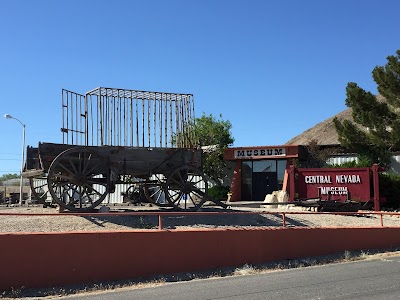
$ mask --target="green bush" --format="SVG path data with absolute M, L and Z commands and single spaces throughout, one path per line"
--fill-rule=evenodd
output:
M 382 197 L 386 197 L 386 203 L 383 205 L 388 208 L 398 208 L 400 205 L 400 175 L 396 174 L 393 174 L 379 173 L 379 184 L 380 196 Z
M 379 191 L 380 197 L 386 197 L 386 202 L 382 206 L 389 209 L 396 209 L 400 208 L 400 175 L 398 174 L 379 173 Z M 328 167 L 337 168 L 349 168 L 370 167 L 370 163 L 365 159 L 359 159 L 359 162 L 353 161 L 347 162 L 340 165 L 331 165 Z M 371 195 L 373 195 L 373 180 L 372 173 L 370 177 L 371 181 Z
M 214 186 L 208 189 L 208 195 L 212 198 L 216 200 L 223 201 L 227 200 L 227 194 L 230 190 L 230 187 L 226 186 Z

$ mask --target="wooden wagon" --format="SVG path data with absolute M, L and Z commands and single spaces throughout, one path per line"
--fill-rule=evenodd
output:
M 38 147 L 28 147 L 26 164 L 23 175 L 30 179 L 32 193 L 40 203 L 45 203 L 49 197 L 60 206 L 71 211 L 85 211 L 92 210 L 102 203 L 107 195 L 114 192 L 117 184 L 130 184 L 125 194 L 131 202 L 147 201 L 163 206 L 186 210 L 197 210 L 208 198 L 208 181 L 202 170 L 202 151 L 193 147 L 194 102 L 193 95 L 158 92 L 151 92 L 99 87 L 82 95 L 66 90 L 62 90 L 62 143 L 39 143 Z

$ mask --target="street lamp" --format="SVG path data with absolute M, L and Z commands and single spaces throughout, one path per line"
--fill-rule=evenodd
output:
M 23 128 L 22 145 L 22 160 L 21 165 L 20 184 L 20 192 L 19 205 L 22 205 L 23 195 L 23 178 L 22 173 L 24 168 L 25 152 L 25 124 L 24 124 L 18 119 L 8 114 L 6 114 L 3 116 L 7 119 L 13 119 L 17 121 L 21 124 Z M 26 203 L 27 205 L 27 202 Z

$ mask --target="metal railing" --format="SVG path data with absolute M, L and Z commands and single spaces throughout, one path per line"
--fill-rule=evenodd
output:
M 288 228 L 287 221 L 287 215 L 321 215 L 330 216 L 334 215 L 347 216 L 379 216 L 379 225 L 375 226 L 367 226 L 370 227 L 384 227 L 384 223 L 383 216 L 395 216 L 399 218 L 398 222 L 400 227 L 400 212 L 346 212 L 321 212 L 299 211 L 256 211 L 258 212 L 250 211 L 239 211 L 205 212 L 203 211 L 199 212 L 157 211 L 152 212 L 146 211 L 135 211 L 133 212 L 95 212 L 77 213 L 73 212 L 51 213 L 26 213 L 4 212 L 0 212 L 0 218 L 3 216 L 16 216 L 20 217 L 35 216 L 40 216 L 63 217 L 68 216 L 91 217 L 96 217 L 137 216 L 141 217 L 144 216 L 157 216 L 158 220 L 157 230 L 164 230 L 163 223 L 163 217 L 182 216 L 213 216 L 222 217 L 230 215 L 265 215 L 280 216 L 283 228 Z M 340 227 L 338 226 L 317 226 L 322 228 L 335 227 Z M 305 227 L 303 226 L 293 226 L 290 228 L 301 227 Z M 232 226 L 228 224 L 226 225 L 220 225 L 220 227 L 225 226 Z M 364 227 L 362 226 L 350 226 L 353 227 Z M 260 225 L 260 227 L 269 227 Z

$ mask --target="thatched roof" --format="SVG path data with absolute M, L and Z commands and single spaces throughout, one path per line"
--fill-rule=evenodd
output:
M 286 144 L 308 145 L 312 140 L 316 140 L 319 145 L 339 145 L 338 137 L 333 122 L 334 117 L 336 117 L 341 121 L 345 120 L 343 119 L 353 120 L 352 117 L 351 109 L 349 108 L 324 121 L 319 123 L 313 127 L 296 136 L 290 140 Z

